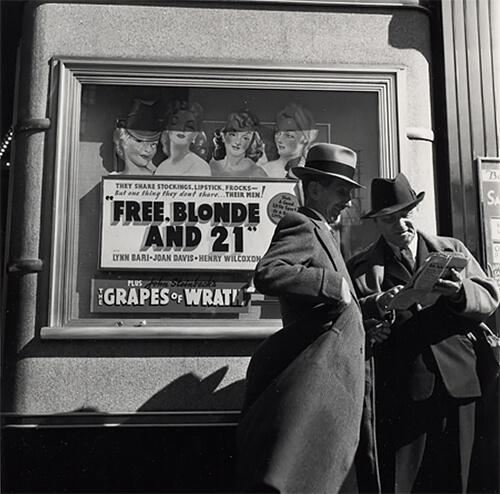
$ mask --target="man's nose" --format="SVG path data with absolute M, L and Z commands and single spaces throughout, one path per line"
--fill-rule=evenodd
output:
M 403 230 L 406 230 L 407 226 L 407 223 L 406 218 L 402 217 L 403 218 L 399 218 L 396 223 L 399 228 Z

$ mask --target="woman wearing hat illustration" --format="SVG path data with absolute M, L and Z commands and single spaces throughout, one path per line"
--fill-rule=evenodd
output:
M 206 161 L 193 151 L 200 139 L 203 116 L 203 108 L 196 102 L 189 103 L 175 98 L 168 106 L 165 116 L 164 129 L 161 135 L 160 140 L 163 151 L 168 157 L 159 164 L 155 175 L 162 176 L 211 176 L 210 167 Z M 201 149 L 206 156 L 206 149 L 202 147 Z
M 296 103 L 290 103 L 279 112 L 276 117 L 276 131 L 274 137 L 275 142 L 279 155 L 278 159 L 265 163 L 263 167 L 268 176 L 279 178 L 295 178 L 289 169 L 294 166 L 304 166 L 306 153 L 317 137 L 318 133 L 312 113 L 301 105 Z
M 117 120 L 116 128 L 113 134 L 113 141 L 116 154 L 120 160 L 120 162 L 113 173 L 118 173 L 124 175 L 152 175 L 156 169 L 152 161 L 153 158 L 156 153 L 160 135 L 158 113 L 158 106 L 156 101 L 152 101 L 136 99 L 129 114 L 125 117 Z
M 228 115 L 227 120 L 223 128 L 215 133 L 213 141 L 215 146 L 212 160 L 210 162 L 213 176 L 224 177 L 267 177 L 266 172 L 255 164 L 263 154 L 263 145 L 257 130 L 258 121 L 256 116 L 247 110 L 237 112 L 233 112 Z

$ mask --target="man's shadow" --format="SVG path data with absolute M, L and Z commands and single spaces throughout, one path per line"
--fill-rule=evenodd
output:
M 235 411 L 235 404 L 241 405 L 245 387 L 245 380 L 237 381 L 219 389 L 220 385 L 228 371 L 228 366 L 224 366 L 206 377 L 201 378 L 190 372 L 176 379 L 154 395 L 139 408 L 137 412 L 181 411 L 186 409 L 186 404 L 191 404 L 189 408 L 197 412 L 216 412 L 222 410 L 238 412 L 239 408 Z M 126 424 L 132 424 L 142 419 L 138 417 L 129 420 Z

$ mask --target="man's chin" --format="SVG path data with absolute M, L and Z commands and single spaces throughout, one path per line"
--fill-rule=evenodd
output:
M 402 248 L 409 246 L 410 244 L 413 240 L 415 236 L 415 232 L 406 232 L 408 233 L 400 234 L 398 240 L 397 245 Z

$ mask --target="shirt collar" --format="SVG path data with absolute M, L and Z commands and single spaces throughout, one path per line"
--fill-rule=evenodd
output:
M 417 255 L 418 245 L 418 236 L 416 233 L 408 246 L 411 252 L 414 259 L 416 259 Z M 400 247 L 386 240 L 387 243 L 391 248 L 394 252 L 397 257 L 399 258 L 401 249 Z
M 327 220 L 325 216 L 320 212 L 312 207 L 306 206 L 305 209 L 307 209 L 311 211 L 316 215 L 317 219 L 323 221 L 330 231 L 333 231 L 332 226 Z

